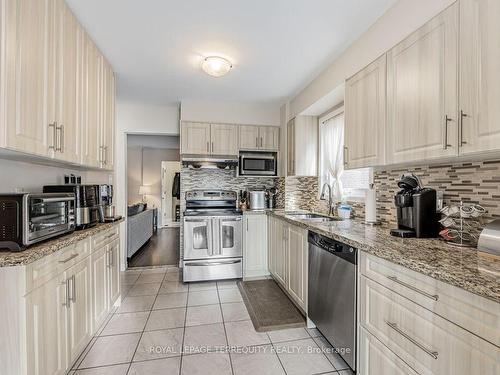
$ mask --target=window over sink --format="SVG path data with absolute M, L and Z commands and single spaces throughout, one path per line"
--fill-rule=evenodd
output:
M 319 119 L 319 191 L 325 182 L 332 186 L 332 193 L 336 201 L 349 200 L 364 200 L 366 190 L 367 190 L 372 179 L 372 168 L 365 168 L 350 170 L 344 170 L 344 155 L 343 151 L 344 143 L 344 108 L 342 107 L 331 112 Z

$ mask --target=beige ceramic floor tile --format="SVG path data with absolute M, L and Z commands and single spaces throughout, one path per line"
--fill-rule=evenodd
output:
M 123 299 L 120 306 L 117 310 L 117 313 L 137 312 L 144 311 L 148 311 L 152 308 L 154 301 L 156 297 L 154 296 L 128 296 Z
M 257 346 L 245 348 L 247 350 L 237 353 L 231 352 L 231 357 L 234 375 L 252 375 L 256 374 L 263 375 L 286 375 L 281 365 L 277 355 L 271 345 L 265 346 Z
M 186 326 L 191 326 L 207 324 L 220 323 L 223 321 L 221 312 L 220 305 L 207 305 L 203 306 L 195 306 L 187 308 Z
M 189 291 L 188 300 L 188 306 L 198 306 L 203 305 L 218 304 L 219 300 L 217 290 L 213 290 L 193 291 Z
M 126 375 L 129 367 L 129 364 L 120 364 L 122 365 L 117 365 L 101 367 L 94 368 L 90 369 L 78 370 L 73 374 L 76 375 Z
M 225 303 L 221 304 L 222 311 L 223 315 L 223 318 L 225 322 L 233 321 L 250 320 L 250 316 L 249 315 L 246 307 L 243 302 L 238 302 L 236 303 Z
M 158 295 L 153 308 L 155 310 L 159 309 L 174 308 L 179 308 L 187 306 L 187 299 L 188 293 L 184 292 L 185 293 L 173 293 Z
M 293 329 L 288 329 L 272 331 L 268 332 L 268 335 L 272 343 L 287 341 L 298 340 L 302 339 L 311 338 L 305 328 L 291 328 Z
M 159 292 L 159 294 L 173 293 L 182 292 L 188 292 L 189 286 L 189 285 L 184 283 L 180 281 L 164 281 L 161 286 Z
M 116 314 L 115 313 L 99 336 L 119 335 L 117 334 L 129 333 L 142 332 L 146 324 L 149 314 L 149 312 L 136 312 L 132 313 Z
M 210 353 L 206 354 L 196 354 L 182 357 L 181 375 L 231 375 L 232 373 L 229 355 L 224 353 Z
M 219 290 L 224 289 L 237 289 L 237 280 L 223 280 L 221 281 L 217 281 L 217 287 Z
M 128 296 L 132 296 L 151 295 L 155 295 L 157 294 L 160 287 L 161 283 L 147 283 L 145 284 L 135 284 L 130 290 L 127 295 Z
M 238 289 L 222 289 L 218 291 L 220 300 L 221 303 L 223 303 L 242 302 L 243 301 L 240 293 Z
M 269 344 L 270 341 L 266 333 L 256 332 L 253 325 L 251 321 L 238 321 L 236 322 L 225 322 L 226 331 L 228 340 L 228 344 L 231 346 L 248 346 Z
M 175 328 L 184 327 L 185 322 L 186 308 L 174 308 L 172 309 L 153 310 L 151 313 L 145 328 L 146 331 L 162 329 L 168 329 Z
M 129 370 L 128 375 L 175 375 L 179 374 L 180 368 L 180 357 L 171 357 L 173 358 L 168 358 L 153 360 L 142 362 L 136 362 L 132 363 Z
M 136 347 L 141 336 L 138 332 L 133 334 L 127 334 L 111 336 L 99 337 L 94 344 L 80 365 L 79 368 L 95 367 L 109 365 L 126 363 L 131 361 Z
M 142 273 L 136 282 L 137 284 L 144 283 L 155 283 L 162 282 L 165 274 L 163 273 Z
M 349 367 L 339 354 L 334 351 L 332 347 L 324 337 L 320 335 L 320 336 L 314 338 L 315 342 L 335 368 L 336 370 L 340 370 L 349 369 Z
M 144 332 L 138 346 L 133 360 L 136 361 L 156 359 L 177 356 L 181 354 L 182 343 L 184 328 L 177 328 L 173 329 L 153 331 L 149 332 Z
M 222 323 L 216 323 L 218 324 L 202 325 L 198 326 L 186 327 L 184 339 L 184 346 L 185 354 L 190 354 L 210 352 L 223 350 L 227 344 L 224 327 Z
M 217 289 L 217 285 L 216 282 L 191 282 L 193 283 L 189 283 L 189 291 L 195 291 L 208 290 Z
M 313 340 L 309 338 L 304 340 L 293 341 L 275 344 L 275 347 L 280 360 L 284 367 L 287 375 L 305 375 L 316 374 L 325 372 L 334 371 L 335 369 Z

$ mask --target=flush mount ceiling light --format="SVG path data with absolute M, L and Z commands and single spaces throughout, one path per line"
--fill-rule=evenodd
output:
M 225 75 L 231 70 L 232 66 L 231 62 L 226 59 L 222 57 L 216 56 L 209 56 L 204 59 L 201 66 L 204 71 L 208 74 L 215 77 L 220 77 Z

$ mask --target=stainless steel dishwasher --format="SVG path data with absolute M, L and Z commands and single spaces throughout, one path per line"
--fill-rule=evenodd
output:
M 356 371 L 356 283 L 357 249 L 315 233 L 309 232 L 308 239 L 309 244 L 308 285 L 308 316 L 316 325 L 318 329 L 352 369 Z

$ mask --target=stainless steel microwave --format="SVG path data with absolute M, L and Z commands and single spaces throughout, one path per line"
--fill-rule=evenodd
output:
M 32 244 L 57 236 L 70 232 L 75 230 L 75 195 L 71 193 L 53 193 L 31 194 L 0 194 L 0 249 L 8 249 L 12 251 L 19 251 Z
M 248 176 L 277 176 L 277 153 L 261 152 L 242 152 L 239 156 L 239 175 Z

